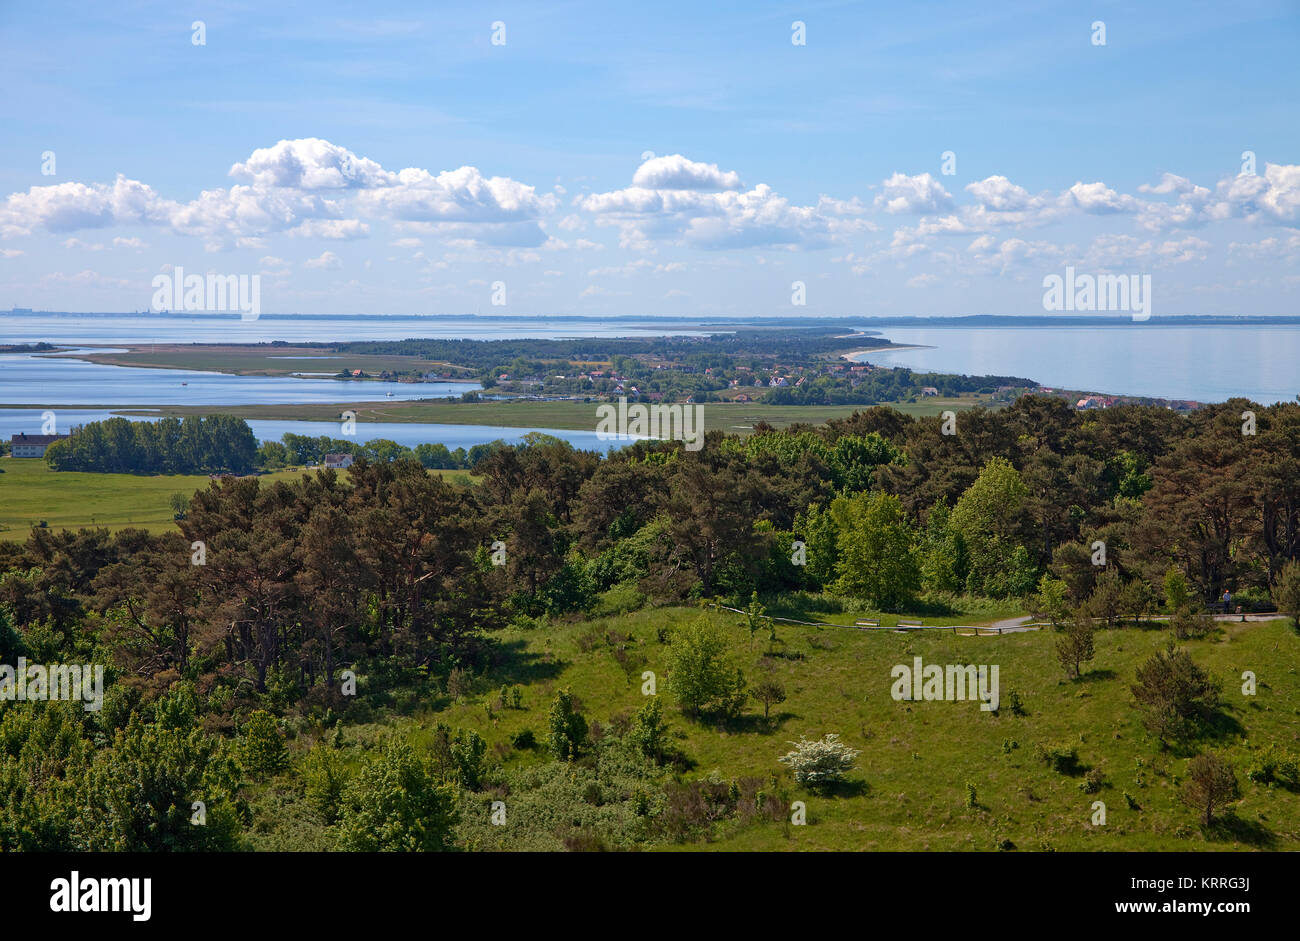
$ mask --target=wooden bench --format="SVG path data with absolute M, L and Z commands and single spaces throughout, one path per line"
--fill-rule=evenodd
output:
M 871 628 L 879 628 L 881 623 L 880 618 L 875 617 L 873 618 L 860 618 L 855 621 L 855 626 L 862 629 Z
M 911 630 L 918 629 L 923 627 L 923 620 L 912 618 L 910 619 L 900 619 L 896 625 L 896 629 L 901 630 Z

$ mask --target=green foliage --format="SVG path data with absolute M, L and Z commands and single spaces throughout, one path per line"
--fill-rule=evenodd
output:
M 552 756 L 558 761 L 572 761 L 576 759 L 587 741 L 588 725 L 586 719 L 576 708 L 571 690 L 566 687 L 557 693 L 548 714 L 549 746 Z
M 278 721 L 266 711 L 258 709 L 251 713 L 244 727 L 241 757 L 244 767 L 256 777 L 263 778 L 282 772 L 288 765 L 288 751 Z
M 737 715 L 743 703 L 744 678 L 734 664 L 726 632 L 707 617 L 701 617 L 681 625 L 674 631 L 666 659 L 668 687 L 684 710 L 695 715 L 713 712 L 728 715 Z
M 54 470 L 144 474 L 248 473 L 253 470 L 258 448 L 256 440 L 246 422 L 231 416 L 217 414 L 204 417 L 164 418 L 157 421 L 132 421 L 120 417 L 82 424 L 69 437 L 55 442 L 46 449 L 45 460 Z
M 485 758 L 487 745 L 482 736 L 472 729 L 459 729 L 450 743 L 450 756 L 455 775 L 456 784 L 468 790 L 478 790 L 485 772 Z
M 393 739 L 384 744 L 379 755 L 370 758 L 346 787 L 338 829 L 340 850 L 363 852 L 428 852 L 449 850 L 452 846 L 454 826 L 459 817 L 454 787 L 439 784 L 429 760 L 416 754 L 408 743 Z
M 337 749 L 323 743 L 317 743 L 303 759 L 301 768 L 303 776 L 307 801 L 327 823 L 334 823 L 338 818 L 349 776 L 341 755 Z
M 838 498 L 831 504 L 830 515 L 836 526 L 835 563 L 836 579 L 831 587 L 838 593 L 868 600 L 882 608 L 896 608 L 911 598 L 920 586 L 920 567 L 913 545 L 913 534 L 898 498 L 882 491 Z
M 663 718 L 661 702 L 657 696 L 652 696 L 635 715 L 626 737 L 628 743 L 634 747 L 644 756 L 654 761 L 662 760 L 666 748 L 668 732 L 666 724 Z
M 1053 577 L 1049 574 L 1044 574 L 1039 580 L 1037 592 L 1031 600 L 1031 609 L 1034 614 L 1048 619 L 1053 625 L 1065 619 L 1069 612 L 1067 601 L 1067 587 L 1065 581 Z
M 1214 812 L 1240 799 L 1240 788 L 1233 767 L 1219 755 L 1208 753 L 1195 756 L 1188 762 L 1186 778 L 1179 794 L 1188 805 L 1199 810 L 1202 815 L 1201 821 L 1204 826 L 1210 826 L 1214 820 Z
M 187 706 L 158 708 L 160 720 L 146 725 L 134 712 L 125 730 L 117 733 L 110 748 L 97 751 L 77 791 L 77 803 L 84 809 L 72 824 L 72 838 L 76 848 L 92 851 L 127 851 L 232 850 L 238 847 L 239 817 L 235 796 L 241 785 L 237 763 L 220 741 L 179 720 L 192 716 Z M 205 825 L 191 823 L 195 800 L 205 803 Z
M 1157 737 L 1161 744 L 1190 737 L 1219 705 L 1220 684 L 1194 663 L 1186 650 L 1176 648 L 1171 644 L 1167 650 L 1154 653 L 1137 671 L 1137 682 L 1131 689 L 1146 725 Z
M 1079 765 L 1077 747 L 1066 744 L 1054 744 L 1038 743 L 1035 747 L 1035 757 L 1054 771 L 1061 774 L 1070 775 L 1077 773 Z

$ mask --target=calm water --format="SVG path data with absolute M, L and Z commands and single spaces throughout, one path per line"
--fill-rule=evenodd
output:
M 156 405 L 171 404 L 219 405 L 317 403 L 382 400 L 390 396 L 395 401 L 459 396 L 462 392 L 481 389 L 478 382 L 399 383 L 374 380 L 352 381 L 310 378 L 243 376 L 201 371 L 103 365 L 61 356 L 26 354 L 0 354 L 0 404 Z
M 567 441 L 576 448 L 603 453 L 625 446 L 631 441 L 598 439 L 594 430 L 596 421 L 593 405 L 593 431 L 586 431 L 427 423 L 386 423 L 358 422 L 353 440 L 360 443 L 375 439 L 388 439 L 409 447 L 424 443 L 444 443 L 451 451 L 501 439 L 516 444 L 530 431 L 539 431 Z M 324 436 L 343 439 L 340 422 L 259 420 L 248 420 L 248 424 L 259 441 L 278 440 L 287 432 L 314 437 Z M 0 431 L 5 437 L 17 433 L 40 434 L 43 422 L 41 409 L 0 409 Z M 107 410 L 57 409 L 55 413 L 58 433 L 65 433 L 80 424 L 115 417 Z M 122 416 L 134 421 L 158 420 L 148 416 Z
M 894 342 L 927 346 L 932 348 L 861 354 L 863 359 L 879 365 L 908 367 L 914 370 L 979 375 L 1006 375 L 1034 379 L 1046 386 L 1109 393 L 1218 402 L 1240 395 L 1263 404 L 1294 400 L 1300 388 L 1300 325 L 1251 326 L 1164 326 L 1127 322 L 1113 326 L 1044 328 L 989 327 L 883 328 L 878 332 Z
M 72 344 L 211 343 L 254 343 L 281 340 L 289 342 L 339 342 L 353 340 L 397 340 L 409 338 L 476 339 L 707 335 L 695 324 L 639 324 L 635 321 L 581 320 L 561 317 L 489 318 L 468 317 L 451 319 L 382 316 L 325 318 L 264 316 L 254 321 L 242 321 L 237 314 L 192 316 L 150 315 L 14 315 L 0 312 L 0 343 L 46 342 Z
M 1300 362 L 1300 325 L 1172 326 L 1126 321 L 1096 327 L 878 327 L 865 317 L 860 325 L 897 342 L 929 348 L 865 354 L 870 362 L 927 371 L 1024 376 L 1050 387 L 1214 402 L 1241 395 L 1261 403 L 1292 401 L 1300 389 L 1295 363 Z M 90 316 L 6 316 L 0 317 L 0 343 L 46 341 L 76 345 L 82 343 L 321 341 L 421 337 L 498 338 L 702 334 L 699 323 L 574 320 L 570 318 L 277 318 L 268 316 L 246 323 L 236 317 Z M 42 405 L 276 404 L 378 400 L 391 390 L 394 400 L 455 396 L 476 384 L 350 383 L 315 377 L 331 370 L 329 360 L 302 359 L 304 378 L 232 376 L 204 372 L 117 367 L 25 354 L 0 354 L 0 403 Z

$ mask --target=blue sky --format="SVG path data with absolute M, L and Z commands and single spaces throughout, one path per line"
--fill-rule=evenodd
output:
M 1043 277 L 1065 270 L 1151 275 L 1155 313 L 1300 313 L 1300 3 L 697 3 L 291 4 L 0 4 L 0 304 L 60 310 L 148 309 L 154 276 L 179 264 L 191 272 L 260 275 L 263 312 L 689 314 L 709 315 L 1042 313 Z M 792 306 L 793 282 L 805 283 L 806 306 Z M 791 43 L 793 22 L 805 23 L 806 45 Z M 206 45 L 193 44 L 193 21 L 203 21 Z M 505 305 L 492 306 L 494 283 L 505 284 Z M 1254 173 L 1244 172 L 1242 152 L 1255 153 Z

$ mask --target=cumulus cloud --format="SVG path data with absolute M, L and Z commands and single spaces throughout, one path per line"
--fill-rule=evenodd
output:
M 1062 194 L 1062 202 L 1090 214 L 1101 214 L 1134 212 L 1142 207 L 1135 197 L 1125 194 L 1121 194 L 1101 182 L 1086 183 L 1077 182 Z
M 317 138 L 282 140 L 273 146 L 255 150 L 245 162 L 236 162 L 228 173 L 232 177 L 261 187 L 279 187 L 305 190 L 363 188 L 393 185 L 396 176 L 386 171 L 376 162 L 358 156 L 345 148 Z
M 897 172 L 881 184 L 883 190 L 875 199 L 874 205 L 891 214 L 939 212 L 952 207 L 952 198 L 939 181 L 927 173 L 911 176 Z
M 416 167 L 393 172 L 332 142 L 311 138 L 281 141 L 270 147 L 257 149 L 244 161 L 235 163 L 229 171 L 235 185 L 205 190 L 187 204 L 162 198 L 146 184 L 119 175 L 112 184 L 61 183 L 12 194 L 0 205 L 0 237 L 16 237 L 40 230 L 57 234 L 120 225 L 147 225 L 170 228 L 174 233 L 203 237 L 211 250 L 258 243 L 250 241 L 274 233 L 333 239 L 365 238 L 370 226 L 348 209 L 386 219 L 491 226 L 527 224 L 527 232 L 488 230 L 488 241 L 533 246 L 545 241 L 536 221 L 559 203 L 555 194 L 538 195 L 533 187 L 505 177 L 489 177 L 469 166 L 437 173 Z
M 698 190 L 702 191 L 735 190 L 741 187 L 739 174 L 731 171 L 722 172 L 717 165 L 693 161 L 679 154 L 647 159 L 635 172 L 632 182 L 634 187 L 652 190 Z
M 869 228 L 861 203 L 855 200 L 842 201 L 823 196 L 815 206 L 795 206 L 764 183 L 742 192 L 737 174 L 719 172 L 716 166 L 692 162 L 678 156 L 647 159 L 628 188 L 576 198 L 575 206 L 596 216 L 598 224 L 619 226 L 621 248 L 648 252 L 654 239 L 668 239 L 706 250 L 773 247 L 798 248 L 820 248 L 849 233 Z M 644 184 L 655 184 L 673 188 L 655 188 Z

